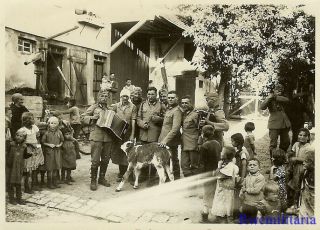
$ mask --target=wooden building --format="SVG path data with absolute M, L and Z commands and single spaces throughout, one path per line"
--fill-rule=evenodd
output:
M 58 101 L 62 102 L 65 97 L 74 97 L 78 104 L 90 104 L 94 102 L 97 93 L 100 88 L 101 79 L 103 72 L 109 72 L 109 59 L 106 51 L 109 46 L 110 26 L 106 25 L 100 18 L 89 12 L 77 12 L 73 9 L 60 7 L 49 2 L 43 2 L 41 5 L 37 4 L 33 4 L 29 1 L 6 9 L 5 22 L 5 87 L 7 91 L 17 88 L 27 88 L 36 89 L 40 91 L 51 99 L 53 103 Z M 36 60 L 41 54 L 42 49 L 45 53 L 44 57 L 33 63 L 27 65 L 23 64 L 32 60 Z

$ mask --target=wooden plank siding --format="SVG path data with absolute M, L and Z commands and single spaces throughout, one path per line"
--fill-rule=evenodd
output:
M 143 96 L 146 97 L 146 91 L 148 86 L 149 78 L 149 57 L 137 47 L 136 43 L 132 42 L 130 38 L 124 42 L 115 50 L 111 53 L 110 60 L 110 72 L 115 73 L 117 80 L 119 84 L 119 89 L 116 95 L 118 100 L 121 89 L 124 87 L 126 79 L 129 78 L 132 80 L 133 85 L 141 87 L 143 91 Z M 116 35 L 115 29 L 113 26 L 112 31 L 112 39 L 111 40 L 113 44 L 119 39 L 119 35 L 117 38 Z M 146 43 L 145 46 L 149 46 Z

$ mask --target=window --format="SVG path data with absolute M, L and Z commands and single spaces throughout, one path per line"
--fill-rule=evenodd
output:
M 201 80 L 199 80 L 199 88 L 203 88 L 203 81 Z
M 18 51 L 24 52 L 27 53 L 32 53 L 34 48 L 34 41 L 23 38 L 18 38 Z
M 196 47 L 192 44 L 194 43 L 185 43 L 184 46 L 184 58 L 189 61 L 191 61 L 196 50 Z

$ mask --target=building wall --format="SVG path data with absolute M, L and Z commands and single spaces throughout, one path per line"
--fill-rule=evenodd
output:
M 36 84 L 36 78 L 34 74 L 34 67 L 32 64 L 24 65 L 24 62 L 30 58 L 32 54 L 23 53 L 18 50 L 18 36 L 23 34 L 17 32 L 6 28 L 5 31 L 5 86 L 6 90 L 8 90 L 17 87 L 26 87 L 35 88 Z M 24 34 L 25 38 L 32 40 L 36 42 L 37 41 L 34 36 L 31 36 Z
M 131 79 L 133 85 L 137 86 L 142 88 L 144 97 L 146 96 L 146 92 L 148 87 L 149 73 L 149 58 L 146 53 L 141 50 L 146 50 L 146 44 L 141 48 L 139 43 L 136 43 L 134 39 L 129 38 L 124 41 L 121 45 L 110 54 L 110 72 L 114 72 L 119 85 L 119 89 L 115 96 L 118 101 L 121 93 L 120 92 L 125 85 L 125 82 L 127 78 Z M 112 45 L 123 35 L 113 26 L 111 35 Z
M 181 40 L 169 54 L 165 59 L 165 65 L 168 81 L 168 86 L 169 90 L 177 90 L 176 82 L 176 78 L 184 75 L 184 71 L 190 71 L 191 69 L 187 62 L 184 58 L 184 40 Z M 150 42 L 150 48 L 149 71 L 149 78 L 153 81 L 153 85 L 159 90 L 163 85 L 163 81 L 161 73 L 161 65 L 159 64 L 160 60 L 159 47 L 158 40 L 152 38 Z M 200 73 L 195 79 L 195 92 L 186 92 L 189 94 L 194 94 L 194 101 L 196 107 L 205 107 L 206 105 L 204 94 L 208 91 L 207 86 L 203 77 Z M 171 44 L 167 42 L 165 43 L 160 43 L 161 50 L 166 50 Z M 188 79 L 185 80 L 188 81 Z
M 93 87 L 94 55 L 97 55 L 103 57 L 107 57 L 105 53 L 57 41 L 51 40 L 47 44 L 65 48 L 65 52 L 63 52 L 62 61 L 62 71 L 68 84 L 74 94 L 77 90 L 79 94 L 79 87 L 83 87 L 82 91 L 86 93 L 85 99 L 78 95 L 76 98 L 79 104 L 90 104 L 94 102 L 93 92 L 92 94 Z M 24 65 L 24 62 L 31 59 L 32 54 L 26 54 L 18 51 L 18 38 L 22 36 L 33 41 L 35 45 L 34 52 L 38 51 L 41 38 L 37 36 L 24 33 L 7 28 L 6 27 L 5 55 L 6 59 L 5 68 L 6 66 L 5 75 L 5 83 L 6 91 L 16 87 L 29 87 L 35 89 L 36 87 L 36 76 L 34 73 L 34 64 Z M 80 85 L 75 73 L 75 70 L 73 66 L 70 62 L 71 55 L 73 61 L 78 66 L 80 71 L 82 65 L 82 73 L 81 80 L 85 85 Z M 71 95 L 69 90 L 63 80 L 62 83 L 61 95 L 58 95 L 60 99 Z M 109 58 L 106 58 L 104 65 L 105 72 L 109 71 L 108 67 L 110 66 L 109 62 Z

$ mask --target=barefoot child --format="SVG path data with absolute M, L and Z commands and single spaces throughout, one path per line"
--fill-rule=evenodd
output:
M 27 153 L 27 145 L 24 143 L 26 138 L 26 133 L 21 129 L 16 132 L 14 139 L 11 143 L 6 146 L 7 149 L 6 154 L 7 152 L 6 160 L 9 177 L 8 176 L 9 189 L 8 187 L 9 203 L 16 205 L 17 203 L 23 205 L 26 203 L 22 199 L 21 184 L 23 174 L 24 164 L 24 160 L 32 155 Z M 16 189 L 16 201 L 14 198 L 14 189 Z
M 57 184 L 57 180 L 56 176 L 57 172 L 61 169 L 61 154 L 60 150 L 63 143 L 64 139 L 63 135 L 59 129 L 59 121 L 57 117 L 50 117 L 48 121 L 48 129 L 42 138 L 42 143 L 43 143 L 46 162 L 45 163 L 47 171 L 47 175 L 48 181 L 47 180 L 48 188 L 52 189 L 61 187 Z

